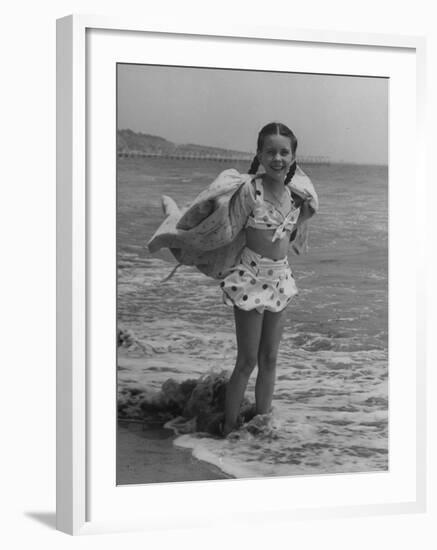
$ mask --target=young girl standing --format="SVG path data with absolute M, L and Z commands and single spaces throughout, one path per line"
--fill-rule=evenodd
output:
M 311 206 L 292 192 L 288 185 L 296 170 L 296 159 L 297 139 L 289 128 L 279 123 L 270 123 L 259 132 L 256 155 L 248 174 L 256 174 L 260 165 L 265 172 L 253 180 L 257 202 L 245 225 L 246 246 L 243 250 L 240 262 L 221 283 L 225 303 L 233 306 L 238 350 L 236 363 L 227 387 L 223 432 L 225 436 L 235 427 L 240 407 L 249 378 L 256 364 L 258 368 L 255 389 L 256 414 L 270 413 L 275 382 L 277 357 L 284 324 L 284 310 L 297 291 L 296 285 L 288 261 L 287 255 L 290 239 L 298 224 L 312 215 Z
M 153 252 L 163 247 L 168 247 L 181 264 L 194 265 L 206 275 L 221 279 L 224 303 L 233 306 L 238 350 L 235 366 L 226 389 L 225 412 L 222 434 L 226 437 L 235 427 L 249 377 L 257 364 L 258 370 L 255 389 L 256 414 L 270 413 L 276 375 L 276 363 L 284 322 L 284 309 L 298 291 L 288 262 L 287 253 L 290 242 L 299 240 L 304 233 L 302 223 L 314 214 L 318 205 L 317 196 L 310 181 L 296 165 L 297 138 L 285 124 L 273 122 L 263 127 L 258 135 L 257 150 L 248 174 L 242 175 L 234 170 L 224 171 L 211 186 L 198 197 L 183 215 L 172 200 L 165 196 L 163 203 L 168 217 L 149 242 L 149 250 Z M 292 183 L 294 175 L 300 183 Z

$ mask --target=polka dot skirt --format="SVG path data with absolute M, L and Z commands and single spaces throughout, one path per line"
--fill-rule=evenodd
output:
M 220 284 L 223 291 L 223 300 L 226 305 L 235 306 L 247 311 L 255 309 L 261 313 L 266 309 L 273 312 L 280 312 L 298 292 L 287 258 L 275 261 L 261 256 L 246 247 L 242 254 L 240 263 L 236 265 Z

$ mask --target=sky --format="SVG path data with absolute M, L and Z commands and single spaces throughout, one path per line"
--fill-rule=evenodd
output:
M 349 76 L 177 67 L 118 64 L 118 128 L 160 136 L 176 143 L 192 143 L 250 152 L 255 152 L 258 131 L 268 122 L 279 121 L 290 127 L 298 138 L 298 154 L 328 157 L 332 161 L 372 164 L 388 164 L 388 79 Z

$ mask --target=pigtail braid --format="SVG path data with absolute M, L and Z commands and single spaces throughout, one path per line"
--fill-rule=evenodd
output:
M 257 155 L 255 155 L 253 159 L 250 167 L 248 171 L 248 174 L 256 174 L 258 170 L 260 164 Z
M 297 165 L 295 160 L 290 166 L 290 167 L 284 182 L 284 185 L 286 185 L 290 182 L 294 175 L 296 171 Z

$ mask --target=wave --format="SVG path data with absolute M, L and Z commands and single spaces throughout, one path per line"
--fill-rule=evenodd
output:
M 141 420 L 145 422 L 165 422 L 165 427 L 171 429 L 178 435 L 190 433 L 204 435 L 221 436 L 221 425 L 224 419 L 224 410 L 226 386 L 228 379 L 228 371 L 210 372 L 196 379 L 188 379 L 178 382 L 171 378 L 164 382 L 159 391 L 152 391 L 134 386 L 121 387 L 118 398 L 118 418 Z M 279 419 L 272 414 L 256 415 L 254 403 L 245 398 L 241 404 L 236 429 L 227 436 L 230 441 L 245 440 L 256 438 L 262 440 L 271 440 L 276 438 L 280 424 Z
M 117 328 L 117 348 L 122 348 L 132 353 L 138 352 L 142 355 L 148 356 L 158 352 L 154 346 L 141 340 L 135 336 L 133 332 L 123 328 Z
M 329 379 L 329 363 L 325 363 L 300 376 L 301 370 L 284 372 L 285 379 L 279 375 L 273 410 L 270 415 L 256 415 L 253 402 L 245 398 L 241 406 L 238 427 L 225 438 L 220 434 L 224 415 L 224 403 L 228 371 L 212 370 L 200 376 L 194 373 L 192 360 L 186 359 L 187 365 L 183 367 L 177 354 L 179 371 L 173 375 L 179 379 L 168 378 L 168 371 L 177 364 L 171 362 L 171 355 L 160 357 L 157 364 L 162 372 L 135 379 L 133 371 L 123 374 L 119 384 L 118 413 L 120 418 L 137 420 L 147 424 L 158 423 L 173 430 L 176 436 L 175 445 L 190 449 L 194 457 L 215 465 L 229 475 L 242 478 L 268 476 L 379 471 L 386 470 L 388 463 L 388 430 L 386 381 L 378 378 L 378 367 L 370 369 L 370 365 L 381 355 L 376 352 L 364 354 L 357 353 L 354 361 L 347 353 L 334 359 L 334 373 L 340 373 L 340 379 Z M 121 345 L 136 346 L 135 336 L 124 334 Z M 124 364 L 144 370 L 143 359 L 125 361 Z M 366 379 L 358 386 L 353 376 L 359 371 Z M 349 382 L 346 378 L 350 359 L 355 366 Z M 252 381 L 247 390 L 251 395 L 254 389 Z M 303 352 L 315 361 L 314 353 Z M 317 356 L 326 354 L 331 352 L 318 352 Z M 345 365 L 346 371 L 338 370 Z
M 220 426 L 224 418 L 224 406 L 226 386 L 228 379 L 227 371 L 210 372 L 196 379 L 188 379 L 178 382 L 171 378 L 164 382 L 159 391 L 152 391 L 136 386 L 126 386 L 120 389 L 118 397 L 118 418 L 142 420 L 146 422 L 167 422 L 166 427 L 173 429 L 176 434 L 199 432 L 216 436 L 220 435 L 221 430 Z M 241 427 L 255 416 L 254 405 L 248 399 L 244 399 L 240 408 L 238 423 Z M 253 424 L 248 430 L 256 430 Z
M 380 436 L 363 431 L 364 427 L 357 433 L 347 431 L 348 425 L 332 426 L 332 430 L 320 427 L 314 419 L 303 416 L 278 422 L 279 417 L 283 418 L 283 414 L 274 412 L 270 415 L 257 416 L 225 439 L 207 437 L 194 433 L 180 435 L 175 441 L 175 445 L 191 450 L 195 458 L 206 461 L 216 466 L 229 475 L 239 478 L 248 478 L 286 476 L 379 471 L 386 471 L 388 466 L 388 450 L 386 446 L 387 439 L 386 435 Z

